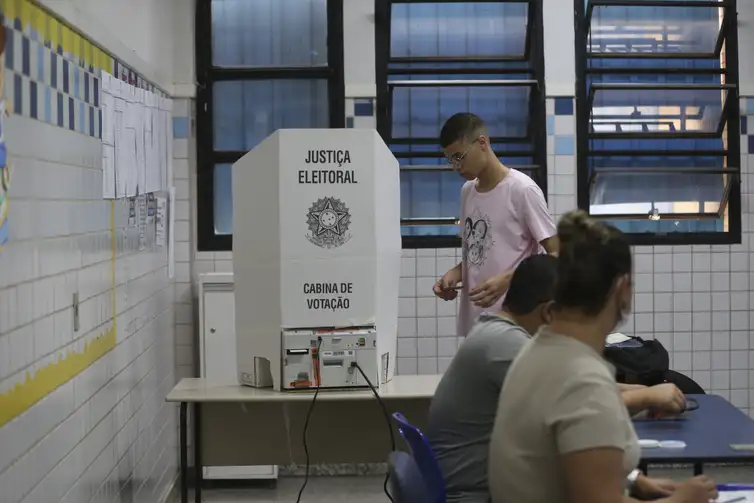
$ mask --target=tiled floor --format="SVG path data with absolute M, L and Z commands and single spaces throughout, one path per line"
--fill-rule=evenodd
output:
M 361 503 L 383 503 L 388 501 L 383 492 L 383 476 L 376 477 L 319 477 L 311 479 L 302 498 L 301 503 L 336 503 L 357 501 Z M 239 503 L 243 502 L 264 503 L 282 502 L 294 503 L 303 480 L 298 477 L 286 477 L 279 480 L 276 489 L 222 490 L 210 490 L 204 492 L 203 501 L 207 503 Z M 754 483 L 754 466 L 732 467 L 708 468 L 705 473 L 711 476 L 719 483 L 743 482 Z M 658 477 L 667 477 L 680 480 L 691 476 L 691 468 L 666 470 L 650 469 L 650 475 Z M 181 501 L 176 498 L 175 503 Z

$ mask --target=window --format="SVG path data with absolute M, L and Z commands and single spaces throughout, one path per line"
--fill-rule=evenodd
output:
M 456 247 L 460 245 L 458 222 L 460 211 L 460 191 L 464 180 L 450 168 L 438 143 L 439 132 L 446 119 L 457 112 L 473 112 L 483 118 L 488 125 L 493 146 L 503 162 L 531 176 L 546 192 L 546 136 L 544 90 L 544 64 L 541 35 L 541 0 L 491 1 L 391 1 L 375 0 L 376 11 L 377 85 L 377 129 L 401 164 L 401 215 L 404 248 Z
M 343 41 L 342 0 L 198 0 L 196 14 L 197 64 L 198 250 L 203 251 L 232 250 L 232 164 L 276 130 L 282 128 L 345 128 L 345 114 L 343 73 Z
M 578 162 L 578 206 L 624 230 L 635 244 L 698 244 L 735 243 L 741 241 L 740 158 L 740 117 L 738 97 L 738 49 L 735 0 L 574 0 L 577 14 L 576 33 Z

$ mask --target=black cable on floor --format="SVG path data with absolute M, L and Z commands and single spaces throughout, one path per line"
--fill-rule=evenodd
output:
M 388 411 L 376 388 L 372 384 L 368 377 L 358 363 L 354 362 L 350 366 L 357 368 L 362 376 L 366 381 L 381 406 L 389 432 L 391 443 L 391 452 L 396 451 L 396 444 L 393 430 Z M 389 500 L 394 503 L 394 501 L 388 490 L 389 475 L 390 473 L 388 468 L 383 486 L 384 491 Z
M 307 439 L 307 435 L 309 423 L 321 385 L 320 351 L 322 343 L 322 337 L 319 335 L 316 351 L 317 352 L 315 362 L 316 368 L 314 369 L 316 373 L 313 377 L 316 383 L 316 389 L 306 415 L 303 432 L 303 444 L 305 455 L 306 464 L 304 481 L 299 491 L 296 503 L 300 503 L 302 495 L 308 483 L 310 467 L 310 460 Z

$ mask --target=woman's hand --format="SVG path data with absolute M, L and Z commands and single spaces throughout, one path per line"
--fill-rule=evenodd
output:
M 673 494 L 666 501 L 673 503 L 708 503 L 718 498 L 718 492 L 714 481 L 706 476 L 698 476 L 679 484 Z
M 661 479 L 648 477 L 642 474 L 640 474 L 636 481 L 634 489 L 635 495 L 643 499 L 655 499 L 667 497 L 672 495 L 678 487 L 678 483 L 669 479 Z

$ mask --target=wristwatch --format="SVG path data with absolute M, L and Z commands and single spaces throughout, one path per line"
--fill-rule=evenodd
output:
M 634 469 L 626 478 L 626 490 L 630 496 L 635 493 L 636 485 L 639 475 L 640 477 L 641 471 L 638 469 Z

